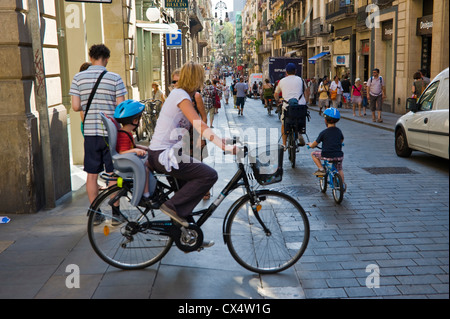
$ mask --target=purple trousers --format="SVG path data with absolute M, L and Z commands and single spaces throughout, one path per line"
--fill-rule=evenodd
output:
M 185 218 L 190 215 L 194 209 L 216 182 L 218 178 L 217 172 L 213 168 L 190 157 L 185 155 L 181 157 L 182 161 L 178 163 L 179 167 L 178 169 L 172 168 L 171 172 L 167 172 L 164 166 L 159 163 L 158 158 L 163 151 L 155 151 L 149 150 L 148 162 L 151 169 L 155 170 L 156 172 L 169 175 L 177 179 L 180 189 L 176 192 L 172 198 L 164 203 L 168 207 L 176 211 L 179 216 Z

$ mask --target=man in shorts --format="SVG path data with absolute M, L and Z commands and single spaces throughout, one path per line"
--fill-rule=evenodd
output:
M 107 140 L 108 136 L 106 129 L 103 125 L 100 115 L 101 112 L 108 116 L 113 117 L 116 106 L 125 100 L 125 96 L 127 91 L 121 78 L 118 74 L 107 72 L 101 80 L 91 104 L 88 113 L 85 117 L 84 128 L 84 169 L 87 173 L 86 189 L 90 203 L 92 203 L 98 195 L 99 187 L 97 182 L 98 174 L 104 170 L 109 173 L 112 173 L 114 168 Z M 69 94 L 72 96 L 71 100 L 73 110 L 77 112 L 81 111 L 85 112 L 87 103 L 92 90 L 100 75 L 106 68 L 110 55 L 110 50 L 103 44 L 93 45 L 89 50 L 89 54 L 92 65 L 86 70 L 75 75 L 72 82 Z
M 380 73 L 379 69 L 375 68 L 372 73 L 373 75 L 367 82 L 367 100 L 368 98 L 370 108 L 372 112 L 372 121 L 375 122 L 379 122 L 379 123 L 383 122 L 381 114 L 382 112 L 382 105 L 383 101 L 386 97 L 385 88 L 385 84 L 383 78 L 378 74 Z M 375 112 L 379 112 L 377 118 Z

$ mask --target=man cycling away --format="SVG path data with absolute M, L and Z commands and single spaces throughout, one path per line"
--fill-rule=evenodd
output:
M 287 135 L 285 130 L 285 119 L 287 110 L 289 105 L 294 104 L 298 104 L 298 106 L 306 106 L 307 100 L 309 97 L 309 88 L 306 87 L 305 83 L 302 78 L 296 75 L 296 65 L 293 63 L 288 63 L 286 66 L 286 77 L 280 80 L 276 88 L 274 95 L 275 100 L 279 103 L 279 96 L 281 91 L 282 93 L 284 101 L 282 105 L 282 110 L 281 121 L 282 123 L 281 130 L 283 142 L 283 146 L 286 148 Z M 298 132 L 299 144 L 300 146 L 304 146 L 305 142 L 302 135 L 305 131 L 301 130 Z M 306 113 L 305 118 L 301 120 L 306 121 Z M 287 131 L 291 127 L 286 127 Z

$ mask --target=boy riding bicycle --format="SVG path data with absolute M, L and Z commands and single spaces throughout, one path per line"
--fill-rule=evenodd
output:
M 342 145 L 344 138 L 342 131 L 336 127 L 336 123 L 340 120 L 340 112 L 335 108 L 329 108 L 324 111 L 325 124 L 328 127 L 322 131 L 314 142 L 308 144 L 309 148 L 314 148 L 318 146 L 318 144 L 322 142 L 322 151 L 315 151 L 311 153 L 312 158 L 318 169 L 314 174 L 317 176 L 325 176 L 326 172 L 322 164 L 321 160 L 326 160 L 335 163 L 336 168 L 344 181 L 344 175 L 342 163 L 343 159 Z M 344 182 L 344 190 L 346 186 Z

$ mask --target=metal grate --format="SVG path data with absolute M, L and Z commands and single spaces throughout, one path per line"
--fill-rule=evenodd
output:
M 412 170 L 407 167 L 368 167 L 364 168 L 361 168 L 374 175 L 389 174 L 418 174 L 416 171 Z

